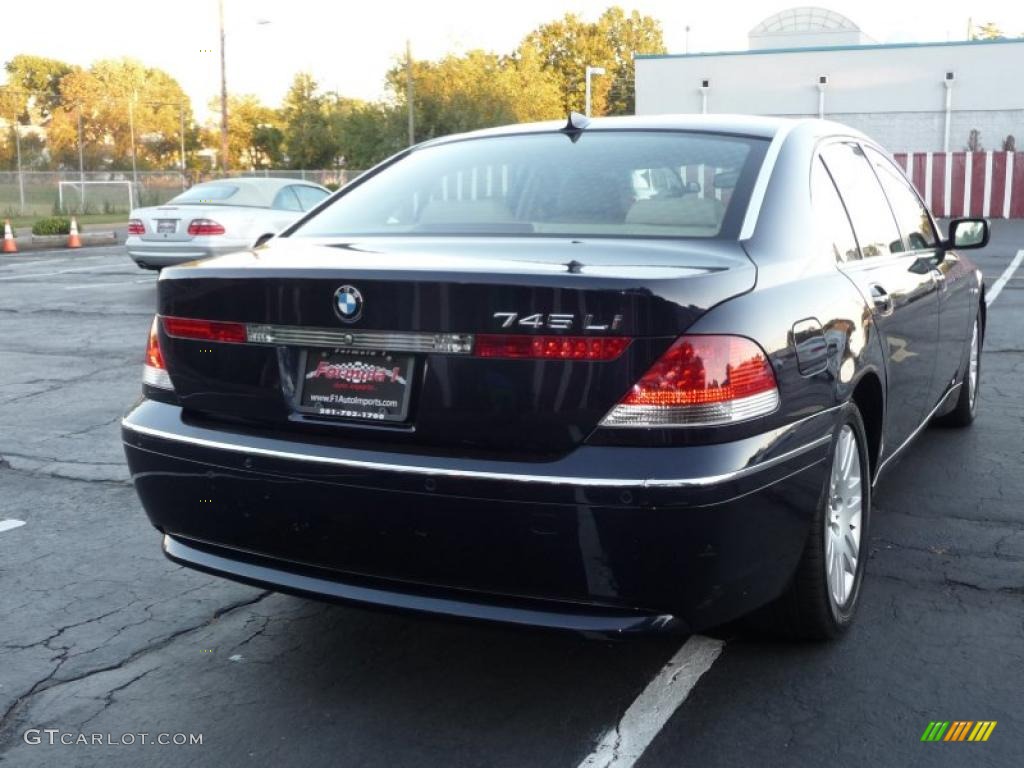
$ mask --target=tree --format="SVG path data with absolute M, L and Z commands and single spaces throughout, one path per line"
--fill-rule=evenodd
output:
M 461 56 L 449 55 L 437 61 L 416 61 L 413 65 L 414 99 L 416 139 L 420 140 L 497 125 L 558 117 L 561 113 L 559 92 L 553 76 L 544 70 L 541 63 L 531 50 L 520 56 L 505 57 L 475 49 Z M 399 64 L 388 73 L 388 83 L 397 104 L 405 111 L 406 66 Z
M 585 98 L 585 69 L 588 65 L 605 67 L 608 75 L 592 78 L 592 114 L 630 114 L 635 110 L 633 57 L 635 53 L 662 53 L 666 52 L 660 21 L 633 10 L 628 16 L 620 6 L 611 6 L 594 22 L 586 22 L 576 14 L 566 14 L 562 19 L 544 24 L 526 36 L 517 52 L 520 56 L 528 50 L 538 57 L 544 68 L 554 75 L 562 97 L 562 112 L 583 111 Z
M 228 141 L 230 167 L 254 170 L 268 168 L 281 164 L 283 157 L 284 134 L 281 129 L 281 120 L 277 111 L 263 104 L 253 95 L 230 95 L 228 102 L 228 111 L 230 116 Z M 208 125 L 205 137 L 210 146 L 219 146 L 219 126 L 220 98 L 211 99 L 209 106 L 211 114 L 215 116 L 214 122 Z
M 22 122 L 42 124 L 49 120 L 53 112 L 60 106 L 61 100 L 60 84 L 63 77 L 76 69 L 67 63 L 55 59 L 25 54 L 18 54 L 5 64 L 7 74 L 8 84 L 20 92 Z
M 345 167 L 352 169 L 367 169 L 407 146 L 405 108 L 382 102 L 352 104 L 348 109 L 340 110 L 334 114 L 333 121 L 339 156 L 343 158 Z
M 613 6 L 606 10 L 597 22 L 600 31 L 610 42 L 615 61 L 609 72 L 611 79 L 608 101 L 608 114 L 617 115 L 635 114 L 635 54 L 658 54 L 667 52 L 660 21 L 648 16 L 644 16 L 634 10 L 627 16 L 621 7 Z
M 317 84 L 309 73 L 298 73 L 283 103 L 281 114 L 285 128 L 285 147 L 290 167 L 299 169 L 312 168 L 324 168 L 332 166 L 338 153 L 338 147 L 325 108 L 324 98 L 317 93 Z
M 179 160 L 182 110 L 187 130 L 193 121 L 189 99 L 175 79 L 162 70 L 148 67 L 133 59 L 99 60 L 87 70 L 72 71 L 61 80 L 61 109 L 55 111 L 48 138 L 54 156 L 67 164 L 77 165 L 77 114 L 82 110 L 84 143 L 92 156 L 90 164 L 121 168 L 130 167 L 132 122 L 134 126 L 136 154 L 139 167 L 175 167 Z
M 990 21 L 980 25 L 976 25 L 970 39 L 994 40 L 1001 39 L 1006 39 L 1000 28 L 996 23 Z

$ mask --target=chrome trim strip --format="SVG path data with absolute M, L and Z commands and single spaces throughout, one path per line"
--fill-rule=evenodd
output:
M 958 382 L 950 388 L 913 432 L 904 440 L 902 444 L 880 463 L 876 472 L 872 484 L 872 488 L 876 485 L 887 465 L 903 451 L 920 433 L 929 423 L 932 417 L 944 406 L 951 395 L 960 389 L 962 382 Z
M 739 235 L 739 240 L 746 240 L 752 237 L 757 223 L 766 193 L 767 187 L 783 144 L 791 131 L 798 125 L 800 121 L 794 121 L 780 127 L 772 139 L 767 150 L 751 194 Z
M 477 480 L 500 481 L 583 487 L 649 488 L 701 488 L 741 479 L 768 469 L 829 443 L 832 438 L 831 432 L 809 443 L 762 462 L 723 474 L 692 478 L 665 479 L 627 478 L 594 478 L 451 469 L 414 465 L 395 464 L 355 459 L 347 459 L 248 446 L 216 440 L 192 437 L 133 424 L 124 419 L 121 423 L 123 428 L 142 435 L 213 449 L 258 456 L 367 470 L 419 475 L 452 477 Z
M 373 331 L 299 327 L 263 324 L 246 324 L 246 330 L 248 343 L 282 345 L 337 347 L 402 352 L 471 354 L 475 337 L 471 334 Z

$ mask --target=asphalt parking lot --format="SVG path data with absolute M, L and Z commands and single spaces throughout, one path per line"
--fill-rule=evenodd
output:
M 506 766 L 638 765 L 647 768 L 679 766 L 1024 765 L 1024 321 L 1024 266 L 1007 281 L 989 311 L 978 420 L 968 431 L 929 429 L 879 489 L 859 622 L 842 641 L 824 646 L 768 643 L 733 627 L 714 633 L 722 652 L 677 709 L 646 687 L 653 679 L 670 684 L 688 669 L 672 667 L 685 637 L 655 637 L 619 642 L 363 611 L 258 591 L 183 569 L 166 561 L 128 481 L 118 430 L 119 417 L 139 392 L 143 348 L 154 305 L 154 274 L 138 271 L 119 248 L 0 257 L 0 764 L 14 766 Z M 1024 222 L 995 222 L 992 245 L 977 255 L 990 289 L 1024 246 Z M 986 743 L 921 743 L 922 731 L 933 720 L 999 721 Z M 115 741 L 136 733 L 133 744 L 27 744 L 26 729 L 58 729 L 63 734 L 98 734 Z M 142 745 L 140 734 L 202 734 L 202 744 Z

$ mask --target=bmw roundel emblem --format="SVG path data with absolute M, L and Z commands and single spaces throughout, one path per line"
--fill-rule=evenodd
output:
M 363 298 L 360 292 L 354 287 L 350 285 L 344 285 L 336 290 L 334 297 L 336 312 L 341 320 L 345 322 L 355 322 L 361 315 L 363 307 Z

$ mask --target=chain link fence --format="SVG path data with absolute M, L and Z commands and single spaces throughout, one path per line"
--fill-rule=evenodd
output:
M 0 217 L 29 216 L 47 216 L 64 213 L 89 214 L 129 214 L 129 194 L 137 207 L 163 204 L 185 189 L 196 183 L 225 178 L 225 174 L 216 172 L 140 171 L 134 174 L 130 171 L 88 171 L 81 175 L 76 171 L 0 171 Z M 344 185 L 359 175 L 361 171 L 331 169 L 327 170 L 269 170 L 228 172 L 227 177 L 251 176 L 300 179 L 323 185 Z

